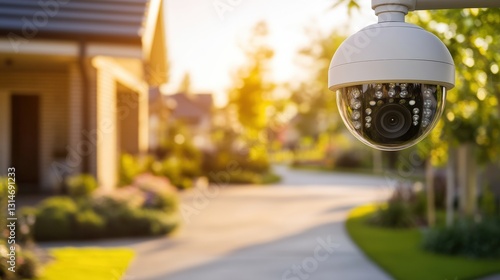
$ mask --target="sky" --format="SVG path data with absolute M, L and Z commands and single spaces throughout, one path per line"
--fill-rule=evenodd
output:
M 168 54 L 170 66 L 170 81 L 164 88 L 167 93 L 175 93 L 185 73 L 190 73 L 192 93 L 213 93 L 218 106 L 223 105 L 226 101 L 226 91 L 232 86 L 231 73 L 246 61 L 238 44 L 245 41 L 254 25 L 263 20 L 267 22 L 270 31 L 268 44 L 276 51 L 271 68 L 273 82 L 285 82 L 302 78 L 304 73 L 295 60 L 298 50 L 307 45 L 309 41 L 305 31 L 305 27 L 316 27 L 326 33 L 336 29 L 347 34 L 353 33 L 367 25 L 377 22 L 367 0 L 360 13 L 353 13 L 349 18 L 345 7 L 330 9 L 335 0 L 166 0 L 165 12 Z M 350 30 L 344 30 L 348 22 Z

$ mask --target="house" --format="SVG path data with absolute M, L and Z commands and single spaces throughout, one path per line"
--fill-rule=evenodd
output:
M 169 124 L 169 119 L 171 111 L 173 104 L 166 99 L 160 87 L 155 87 L 150 89 L 149 94 L 149 145 L 150 153 L 154 153 L 161 149 L 162 144 L 167 141 Z
M 57 191 L 64 177 L 70 174 L 87 173 L 94 174 L 102 188 L 110 189 L 118 185 L 119 155 L 124 152 L 136 154 L 148 151 L 148 89 L 166 83 L 166 52 L 162 0 L 46 0 L 1 0 L 0 5 L 0 176 L 5 175 L 8 167 L 16 167 L 16 179 L 21 193 L 36 192 L 52 193 Z
M 211 149 L 210 132 L 211 134 L 212 124 L 213 98 L 212 94 L 206 94 L 177 93 L 172 95 L 165 95 L 166 103 L 171 111 L 171 113 L 169 117 L 171 121 L 177 121 L 187 126 L 192 134 L 194 145 L 203 150 L 207 150 Z

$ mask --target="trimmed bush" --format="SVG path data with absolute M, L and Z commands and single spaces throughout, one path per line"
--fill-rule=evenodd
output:
M 98 186 L 96 180 L 92 175 L 88 174 L 79 174 L 81 175 L 76 175 L 68 177 L 65 181 L 67 188 L 68 194 L 73 197 L 88 197 L 92 192 L 96 190 Z
M 123 208 L 113 210 L 109 209 L 108 213 L 102 214 L 106 222 L 106 227 L 105 231 L 107 237 L 130 237 L 135 236 L 146 235 L 147 231 L 142 229 L 140 225 L 136 224 L 138 220 L 136 217 L 139 210 Z
M 177 214 L 179 203 L 177 195 L 177 189 L 171 185 L 168 179 L 149 174 L 145 174 L 136 177 L 130 185 L 108 193 L 96 192 L 90 197 L 80 197 L 76 200 L 70 197 L 55 197 L 43 201 L 35 211 L 36 219 L 34 227 L 34 239 L 40 241 L 78 239 L 86 239 L 140 236 L 150 236 L 168 233 L 176 227 L 178 223 Z M 33 213 L 33 209 L 25 212 Z
M 245 170 L 245 171 L 234 172 L 230 173 L 229 182 L 229 183 L 236 184 L 257 184 L 261 183 L 259 174 Z
M 133 236 L 147 236 L 149 235 L 154 236 L 166 234 L 172 231 L 177 225 L 177 221 L 170 216 L 160 212 L 152 210 L 144 209 L 134 209 L 127 218 L 129 219 L 133 226 L 127 228 L 128 233 Z
M 40 265 L 38 260 L 34 254 L 28 251 L 24 250 L 20 250 L 20 254 L 17 261 L 18 267 L 16 271 L 16 273 L 20 279 L 34 279 L 39 275 L 40 269 Z
M 448 228 L 438 228 L 430 230 L 424 235 L 423 248 L 429 251 L 450 255 L 461 255 L 476 258 L 493 258 L 500 257 L 500 221 L 496 220 L 487 220 L 478 224 L 473 222 L 462 222 Z
M 85 210 L 75 215 L 75 224 L 74 237 L 81 239 L 92 239 L 102 237 L 104 234 L 106 225 L 104 219 L 92 210 Z
M 106 237 L 121 237 L 144 236 L 152 236 L 166 234 L 173 230 L 178 225 L 178 221 L 174 215 L 150 209 L 128 208 L 121 207 L 123 208 L 107 209 L 110 211 L 101 214 L 106 221 L 105 234 Z
M 53 197 L 43 201 L 38 210 L 34 226 L 34 238 L 39 241 L 62 240 L 70 239 L 72 237 L 73 229 L 73 221 L 78 209 L 76 204 L 70 197 Z
M 176 227 L 178 222 L 174 214 L 178 211 L 179 203 L 176 188 L 171 185 L 168 179 L 148 174 L 143 174 L 135 178 L 130 186 L 118 189 L 112 193 L 95 195 L 91 202 L 91 207 L 105 222 L 105 237 L 144 236 L 166 234 Z
M 175 212 L 178 208 L 179 203 L 176 190 L 170 183 L 168 179 L 162 177 L 154 176 L 150 174 L 142 174 L 144 175 L 137 176 L 133 183 L 132 187 L 134 187 L 141 191 L 145 195 L 145 200 L 142 206 L 145 208 L 154 209 L 163 211 L 167 213 Z
M 142 220 L 147 221 L 148 225 L 149 234 L 154 236 L 159 235 L 164 235 L 169 233 L 175 229 L 178 226 L 179 222 L 175 215 L 166 215 L 157 211 L 143 210 L 141 214 Z
M 120 172 L 119 170 L 120 185 L 123 186 L 128 185 L 133 181 L 134 177 L 141 173 L 143 171 L 139 165 L 138 161 L 131 155 L 127 154 L 123 154 L 120 158 Z
M 127 202 L 126 198 L 133 193 L 128 191 L 132 189 L 130 187 L 125 189 L 121 189 L 112 194 L 108 194 L 96 197 L 91 202 L 93 211 L 101 217 L 105 223 L 104 236 L 109 237 L 116 237 L 135 236 L 130 229 L 133 225 L 134 220 L 132 217 L 134 209 L 141 208 L 142 202 L 139 204 Z
M 8 280 L 31 279 L 35 279 L 39 275 L 40 269 L 40 264 L 38 260 L 34 254 L 29 251 L 25 250 L 19 245 L 17 243 L 16 254 L 16 269 L 15 274 L 8 270 L 9 266 L 7 262 L 9 258 L 5 240 L 0 240 L 0 279 Z
M 9 265 L 7 262 L 9 257 L 7 254 L 8 254 L 8 250 L 6 246 L 6 240 L 0 238 L 0 279 L 8 280 L 12 280 L 15 279 L 15 274 L 11 273 L 8 269 Z

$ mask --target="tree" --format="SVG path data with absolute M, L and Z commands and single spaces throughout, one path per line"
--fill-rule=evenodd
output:
M 186 72 L 184 75 L 179 87 L 179 90 L 177 90 L 181 93 L 189 94 L 191 90 L 191 77 L 189 72 Z
M 336 31 L 326 34 L 309 27 L 306 31 L 310 38 L 311 43 L 306 47 L 300 50 L 299 54 L 302 59 L 303 66 L 311 75 L 294 89 L 291 99 L 297 109 L 297 121 L 296 126 L 302 136 L 317 137 L 319 132 L 326 130 L 331 133 L 337 132 L 342 127 L 336 104 L 336 94 L 329 90 L 325 79 L 328 75 L 329 67 L 332 55 L 345 39 L 345 36 L 341 35 Z
M 453 172 L 448 172 L 450 181 L 455 181 L 459 184 L 460 196 L 460 208 L 463 215 L 470 217 L 476 213 L 478 188 L 477 183 L 477 164 L 482 165 L 499 160 L 500 147 L 500 104 L 500 88 L 498 75 L 500 62 L 500 36 L 497 31 L 500 27 L 500 9 L 467 9 L 459 10 L 419 11 L 408 16 L 411 21 L 434 33 L 443 41 L 450 51 L 455 61 L 457 76 L 457 88 L 448 94 L 447 105 L 444 115 L 442 128 L 433 132 L 437 137 L 430 137 L 431 144 L 426 146 L 437 164 L 445 162 L 450 154 L 457 154 L 457 166 L 451 169 L 458 170 L 457 174 Z M 448 160 L 449 165 L 455 164 Z
M 331 7 L 334 8 L 335 8 L 342 5 L 346 5 L 348 9 L 348 14 L 351 15 L 353 10 L 360 10 L 360 6 L 357 0 L 336 0 L 336 3 Z
M 269 79 L 268 71 L 270 62 L 274 54 L 273 50 L 265 43 L 269 32 L 266 22 L 260 22 L 254 28 L 250 37 L 243 48 L 247 60 L 246 64 L 239 68 L 236 74 L 234 85 L 230 92 L 230 106 L 235 106 L 239 122 L 245 131 L 245 135 L 248 139 L 254 141 L 259 139 L 262 133 L 265 133 L 265 129 L 267 124 L 267 112 L 270 96 L 275 86 Z

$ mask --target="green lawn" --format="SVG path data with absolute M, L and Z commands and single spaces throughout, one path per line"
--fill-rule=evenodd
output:
M 477 260 L 460 257 L 454 257 L 435 254 L 423 251 L 420 247 L 421 237 L 421 232 L 417 229 L 388 229 L 375 227 L 371 226 L 366 223 L 368 216 L 376 210 L 376 206 L 371 205 L 359 207 L 353 210 L 350 214 L 347 223 L 347 229 L 351 237 L 355 242 L 365 253 L 370 258 L 396 279 L 401 280 L 451 280 L 474 279 L 478 277 L 496 273 L 500 273 L 500 259 L 492 260 Z
M 64 248 L 60 249 L 54 249 L 49 252 L 54 256 L 55 260 L 44 267 L 40 280 L 90 280 L 118 280 L 122 278 L 131 261 L 134 256 L 134 252 L 129 249 L 111 249 L 89 248 Z

